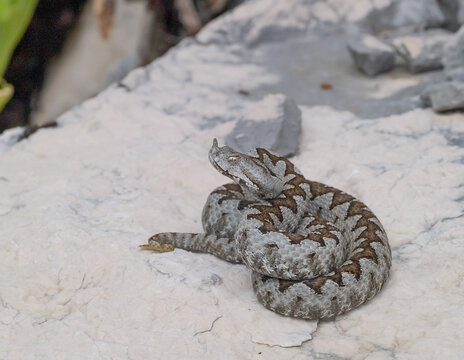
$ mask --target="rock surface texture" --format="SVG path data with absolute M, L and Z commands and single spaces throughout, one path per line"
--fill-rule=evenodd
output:
M 400 55 L 404 58 L 410 72 L 415 73 L 426 71 L 436 70 L 443 67 L 443 63 L 442 59 L 444 54 L 444 48 L 447 43 L 452 37 L 452 33 L 441 29 L 434 29 L 418 33 L 400 36 L 394 39 L 392 42 Z
M 348 42 L 348 48 L 358 69 L 362 72 L 369 76 L 374 76 L 380 73 L 391 70 L 395 65 L 395 53 L 392 47 L 373 36 L 368 34 L 365 34 L 355 37 Z
M 445 68 L 445 72 L 448 78 L 455 80 L 464 81 L 464 25 L 453 37 L 447 44 L 445 48 L 443 61 Z
M 452 81 L 446 81 L 433 85 L 426 89 L 425 95 L 429 100 L 432 107 L 435 111 L 439 112 L 458 109 L 464 109 L 464 82 Z
M 373 5 L 387 6 L 389 1 L 286 1 L 254 0 L 207 26 L 194 40 L 187 40 L 150 66 L 133 71 L 127 78 L 59 118 L 59 128 L 43 129 L 17 144 L 18 128 L 0 136 L 0 359 L 307 359 L 462 359 L 464 355 L 464 244 L 464 118 L 463 114 L 437 115 L 430 109 L 415 109 L 414 101 L 401 102 L 418 83 L 413 79 L 382 75 L 374 80 L 358 74 L 346 50 L 345 26 L 366 17 Z M 347 191 L 366 203 L 380 219 L 389 237 L 393 256 L 391 276 L 384 289 L 369 303 L 332 321 L 315 322 L 282 317 L 260 306 L 253 293 L 249 272 L 244 266 L 227 263 L 214 257 L 180 250 L 159 254 L 138 250 L 148 237 L 160 231 L 201 232 L 200 216 L 208 193 L 226 180 L 210 166 L 207 155 L 213 136 L 223 143 L 241 118 L 267 95 L 281 93 L 293 98 L 301 111 L 301 132 L 298 154 L 291 159 L 307 177 Z M 332 81 L 330 91 L 320 87 L 321 81 Z
M 375 32 L 390 31 L 394 31 L 401 28 L 418 29 L 422 28 L 439 27 L 450 21 L 446 18 L 447 12 L 452 12 L 453 0 L 397 0 L 391 2 L 386 6 L 375 8 L 373 10 L 366 19 L 367 25 Z

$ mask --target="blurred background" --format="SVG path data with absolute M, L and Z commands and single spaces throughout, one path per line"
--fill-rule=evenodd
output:
M 0 133 L 9 128 L 26 125 L 31 131 L 40 127 L 54 126 L 54 119 L 73 106 L 96 94 L 112 83 L 121 80 L 130 70 L 148 63 L 163 54 L 185 37 L 194 35 L 209 21 L 238 5 L 244 0 L 0 0 L 0 77 L 1 81 L 0 88 Z
M 281 81 L 273 86 L 262 86 L 253 93 L 242 91 L 243 95 L 257 100 L 270 93 L 284 93 L 303 106 L 328 105 L 337 109 L 350 111 L 362 118 L 376 118 L 420 108 L 432 107 L 435 112 L 464 111 L 464 0 L 378 0 L 354 2 L 334 0 L 328 1 L 308 0 L 307 4 L 315 4 L 316 8 L 325 9 L 327 18 L 320 21 L 312 37 L 298 39 L 299 30 L 309 26 L 310 17 L 306 24 L 295 25 L 295 32 L 273 49 L 271 45 L 256 51 L 256 44 L 243 38 L 253 62 L 266 63 L 270 73 L 282 73 Z M 205 24 L 237 6 L 244 0 L 0 0 L 0 134 L 7 129 L 20 126 L 24 127 L 23 139 L 42 127 L 54 126 L 56 118 L 74 106 L 99 93 L 110 84 L 119 82 L 132 69 L 148 64 L 185 38 L 196 34 Z M 295 7 L 298 2 L 285 3 L 269 0 L 266 13 L 277 13 L 257 42 L 271 42 L 285 37 L 285 29 L 280 28 L 279 6 Z M 338 14 L 340 21 L 330 24 L 332 14 Z M 247 28 L 243 25 L 242 33 L 247 34 Z M 293 61 L 298 57 L 305 61 Z

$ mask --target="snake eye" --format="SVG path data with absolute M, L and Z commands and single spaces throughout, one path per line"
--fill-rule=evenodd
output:
M 228 161 L 232 163 L 236 163 L 238 160 L 239 156 L 237 155 L 231 155 L 228 157 Z

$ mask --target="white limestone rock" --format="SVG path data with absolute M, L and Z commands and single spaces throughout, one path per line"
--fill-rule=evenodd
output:
M 454 35 L 446 45 L 445 48 L 443 61 L 445 69 L 445 72 L 449 79 L 461 81 L 464 81 L 464 26 L 462 26 L 458 32 Z
M 459 25 L 463 25 L 464 23 L 464 0 L 457 0 L 459 4 L 459 7 L 457 13 L 457 22 Z
M 350 38 L 348 44 L 348 48 L 356 66 L 360 71 L 369 76 L 374 76 L 392 69 L 395 65 L 395 54 L 393 49 L 387 43 L 372 35 L 366 34 L 362 34 Z
M 365 21 L 375 33 L 385 32 L 408 28 L 412 30 L 439 27 L 445 23 L 447 19 L 440 6 L 437 0 L 398 0 L 392 2 L 387 6 L 379 9 L 375 8 L 368 16 Z
M 451 110 L 460 110 L 464 109 L 464 82 L 454 81 L 446 81 L 436 84 L 432 85 L 426 89 L 424 96 L 429 100 L 430 104 L 435 111 L 439 112 Z
M 442 59 L 445 54 L 444 48 L 448 41 L 452 38 L 453 34 L 451 32 L 441 29 L 433 29 L 396 37 L 390 41 L 402 58 L 404 58 L 408 68 L 411 73 L 416 73 L 435 70 L 439 69 L 443 67 L 443 63 Z
M 231 134 L 226 137 L 226 144 L 234 149 L 245 152 L 258 147 L 266 148 L 278 154 L 285 156 L 291 156 L 297 154 L 299 142 L 299 137 L 301 130 L 301 111 L 293 100 L 282 94 L 272 94 L 266 96 L 263 100 L 256 104 L 246 111 L 242 118 L 237 122 Z
M 0 155 L 4 152 L 8 150 L 16 144 L 21 136 L 24 132 L 24 129 L 19 127 L 9 129 L 0 134 Z
M 348 1 L 344 0 L 313 1 L 301 0 L 288 0 L 282 1 L 262 0 L 250 5 L 240 6 L 224 16 L 220 22 L 213 22 L 196 37 L 202 43 L 240 43 L 252 48 L 264 43 L 276 42 L 301 36 L 316 30 L 322 32 L 328 29 L 336 28 L 344 23 L 358 21 L 364 18 L 378 3 L 382 6 L 386 6 L 392 0 L 378 0 L 374 2 L 367 0 Z
M 462 0 L 437 0 L 440 7 L 446 20 L 443 26 L 447 29 L 454 31 L 458 30 L 462 23 L 462 19 L 460 17 L 460 13 L 463 9 L 464 1 Z

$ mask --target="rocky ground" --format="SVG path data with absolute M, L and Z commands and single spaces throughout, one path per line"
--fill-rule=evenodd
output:
M 72 359 L 139 358 L 356 359 L 460 359 L 464 357 L 463 265 L 464 209 L 464 114 L 457 112 L 438 114 L 428 107 L 421 94 L 429 83 L 447 79 L 442 69 L 412 75 L 409 68 L 399 67 L 373 78 L 360 73 L 346 46 L 356 34 L 379 35 L 366 25 L 377 11 L 390 10 L 388 1 L 281 1 L 257 0 L 248 2 L 210 24 L 194 38 L 186 40 L 151 65 L 136 70 L 120 82 L 59 118 L 57 128 L 42 129 L 18 143 L 22 129 L 7 130 L 0 138 L 0 258 L 0 359 L 67 358 Z M 391 278 L 381 293 L 364 306 L 329 321 L 318 322 L 284 318 L 263 308 L 253 295 L 248 268 L 227 263 L 210 256 L 178 250 L 160 255 L 138 249 L 150 235 L 162 231 L 201 231 L 200 212 L 209 191 L 227 180 L 213 169 L 206 156 L 214 137 L 247 146 L 241 140 L 267 122 L 275 133 L 287 127 L 285 119 L 299 132 L 287 132 L 286 141 L 267 143 L 285 150 L 299 140 L 292 159 L 308 178 L 336 186 L 363 200 L 380 218 L 389 236 L 393 254 Z

